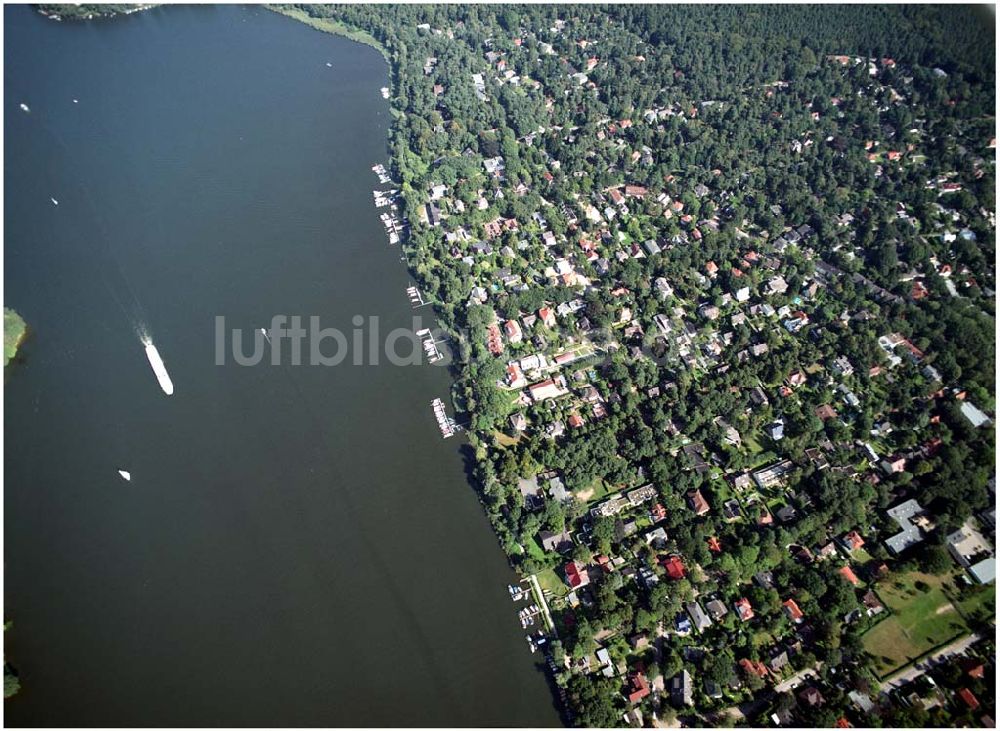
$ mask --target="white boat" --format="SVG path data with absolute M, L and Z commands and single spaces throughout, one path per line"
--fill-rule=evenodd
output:
M 120 469 L 118 471 L 119 475 L 125 480 L 130 482 L 131 478 L 130 472 Z
M 75 104 L 79 104 L 78 99 L 73 98 L 72 101 Z
M 27 104 L 21 102 L 20 107 L 24 112 L 30 112 L 30 109 Z
M 328 68 L 332 68 L 332 64 L 329 62 L 327 62 L 326 65 Z
M 50 198 L 51 202 L 55 205 L 58 206 L 59 204 L 58 200 L 57 200 L 54 198 Z
M 147 358 L 162 389 L 168 395 L 172 395 L 174 388 L 171 380 L 164 363 L 155 346 L 147 336 L 143 336 L 142 340 Z
M 269 335 L 266 329 L 264 328 L 260 328 L 260 330 L 269 344 L 271 342 L 270 339 Z
M 389 88 L 387 87 L 380 87 L 380 92 L 383 98 L 385 99 L 389 99 Z

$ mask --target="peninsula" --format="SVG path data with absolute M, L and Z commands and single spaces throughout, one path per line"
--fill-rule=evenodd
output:
M 27 333 L 27 326 L 25 322 L 18 313 L 9 308 L 4 308 L 4 349 L 5 367 L 15 356 L 19 347 Z

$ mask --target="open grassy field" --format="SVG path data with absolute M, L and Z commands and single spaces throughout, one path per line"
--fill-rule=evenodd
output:
M 875 626 L 864 635 L 863 642 L 866 649 L 875 659 L 877 672 L 883 676 L 899 668 L 926 652 L 968 631 L 967 624 L 942 590 L 943 578 L 914 572 L 893 578 L 880 584 L 877 591 L 886 605 L 893 614 Z

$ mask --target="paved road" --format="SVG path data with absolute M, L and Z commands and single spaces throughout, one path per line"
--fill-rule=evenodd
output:
M 782 693 L 797 688 L 805 679 L 815 676 L 816 667 L 803 670 L 774 687 L 775 692 Z
M 974 633 L 949 644 L 921 660 L 917 664 L 882 682 L 882 688 L 887 691 L 905 684 L 920 676 L 927 670 L 947 659 L 964 652 L 983 637 L 978 634 Z

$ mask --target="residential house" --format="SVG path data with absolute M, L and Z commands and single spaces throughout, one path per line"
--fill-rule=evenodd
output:
M 867 615 L 870 617 L 874 616 L 882 612 L 885 608 L 873 590 L 868 590 L 862 598 L 862 603 L 866 610 Z
M 553 328 L 556 324 L 555 313 L 548 307 L 543 307 L 538 310 L 538 317 L 547 328 Z
M 573 544 L 572 537 L 569 531 L 565 530 L 561 533 L 556 533 L 546 530 L 541 530 L 538 534 L 539 539 L 543 549 L 548 552 L 564 552 L 573 549 Z
M 741 621 L 745 622 L 751 620 L 755 615 L 752 606 L 749 600 L 745 597 L 738 600 L 734 603 L 734 608 Z
M 993 583 L 996 576 L 996 559 L 992 557 L 981 560 L 968 568 L 968 572 L 973 579 L 978 583 L 983 585 Z
M 828 420 L 837 418 L 838 414 L 830 405 L 825 404 L 816 408 L 814 412 L 817 418 L 824 422 Z
M 892 553 L 898 555 L 908 548 L 919 543 L 923 540 L 922 531 L 914 521 L 915 518 L 923 514 L 924 510 L 915 499 L 910 499 L 887 510 L 888 516 L 897 522 L 901 528 L 900 532 L 885 540 L 885 544 Z
M 634 704 L 638 703 L 651 693 L 646 677 L 640 672 L 634 672 L 628 676 L 626 690 L 627 697 L 630 703 Z
M 513 344 L 519 343 L 522 341 L 523 337 L 520 325 L 516 320 L 513 319 L 505 321 L 504 325 L 504 330 L 509 342 Z
M 687 492 L 687 498 L 689 505 L 696 515 L 701 516 L 706 514 L 710 511 L 710 507 L 706 500 L 699 489 L 695 489 Z
M 717 599 L 712 599 L 706 603 L 706 609 L 716 621 L 720 621 L 728 612 L 728 609 L 724 603 Z
M 687 669 L 683 669 L 680 673 L 672 678 L 670 685 L 672 703 L 676 706 L 690 706 L 693 702 L 693 688 L 692 679 Z
M 534 402 L 538 403 L 550 398 L 556 398 L 567 393 L 564 379 L 560 376 L 558 381 L 551 378 L 532 385 L 528 387 L 529 394 Z
M 807 686 L 806 688 L 799 692 L 798 696 L 800 701 L 806 705 L 812 707 L 820 707 L 825 703 L 825 699 L 818 689 L 813 686 Z
M 968 568 L 977 561 L 979 557 L 993 553 L 990 546 L 983 538 L 981 534 L 973 528 L 971 522 L 967 521 L 962 527 L 947 536 L 946 541 L 949 552 L 957 563 L 964 568 Z
M 850 566 L 845 565 L 838 569 L 838 573 L 853 586 L 857 586 L 859 583 L 859 579 L 853 571 Z
M 685 606 L 688 613 L 691 617 L 694 626 L 699 632 L 703 631 L 712 625 L 712 621 L 706 613 L 701 604 L 696 601 L 694 602 L 688 602 Z
M 844 377 L 848 377 L 854 374 L 854 367 L 846 357 L 847 356 L 839 356 L 833 360 L 831 368 L 838 375 Z
M 589 585 L 590 578 L 585 566 L 582 565 L 575 561 L 570 561 L 565 566 L 564 570 L 567 582 L 571 588 L 576 589 Z
M 768 670 L 764 663 L 745 658 L 741 658 L 739 662 L 740 667 L 742 668 L 747 675 L 755 675 L 760 678 L 767 678 Z
M 601 665 L 601 672 L 606 677 L 614 677 L 615 669 L 607 648 L 602 647 L 597 650 L 595 654 Z
M 797 624 L 803 621 L 804 615 L 794 599 L 789 598 L 782 603 L 783 609 L 786 614 L 793 622 Z
M 865 543 L 864 539 L 859 534 L 856 530 L 852 530 L 841 539 L 842 544 L 848 552 L 852 552 L 863 547 Z

